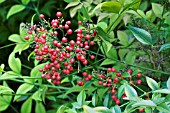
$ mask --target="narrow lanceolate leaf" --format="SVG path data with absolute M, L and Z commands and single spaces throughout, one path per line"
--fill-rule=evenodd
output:
M 8 40 L 12 41 L 13 42 L 20 43 L 24 43 L 24 41 L 19 37 L 21 36 L 17 34 L 13 34 L 9 36 Z
M 121 2 L 111 1 L 107 1 L 109 2 L 104 2 L 101 7 L 101 9 L 102 9 L 108 12 L 115 13 L 119 13 L 120 10 L 122 6 L 120 3 Z
M 155 107 L 156 105 L 153 101 L 149 100 L 144 100 L 140 101 L 132 105 L 134 107 L 142 106 L 146 106 Z
M 64 8 L 66 9 L 70 7 L 72 7 L 77 5 L 81 2 L 77 1 L 74 1 L 76 2 L 71 2 Z
M 131 31 L 137 40 L 141 42 L 143 44 L 148 45 L 152 45 L 152 38 L 150 33 L 143 29 L 131 26 L 128 26 L 128 27 Z
M 17 90 L 16 94 L 24 94 L 31 90 L 34 86 L 34 85 L 29 84 L 25 83 L 21 85 L 20 85 L 18 89 Z M 14 100 L 15 101 L 21 97 L 21 95 L 15 95 Z
M 35 112 L 36 113 L 46 113 L 46 111 L 44 105 L 43 106 L 42 102 L 36 101 Z
M 112 113 L 112 111 L 106 107 L 96 107 L 92 109 L 96 112 L 94 113 Z
M 170 76 L 169 79 L 167 81 L 167 86 L 169 90 L 170 88 Z
M 9 57 L 8 62 L 10 68 L 15 72 L 19 74 L 20 72 L 21 74 L 21 62 L 19 58 L 15 58 L 15 54 L 16 53 L 12 52 Z
M 83 111 L 84 109 L 83 113 L 95 113 L 94 109 L 86 105 L 83 105 Z
M 159 51 L 162 51 L 170 48 L 170 43 L 165 43 L 167 44 L 163 44 L 161 47 Z
M 133 98 L 138 96 L 136 90 L 131 86 L 127 84 L 125 84 L 125 91 L 127 98 L 130 98 L 128 99 Z
M 109 43 L 110 39 L 109 41 L 109 36 L 102 28 L 98 26 L 96 29 L 98 35 L 101 36 L 103 41 L 108 41 Z
M 85 91 L 83 89 L 77 97 L 77 101 L 80 106 L 82 106 L 85 101 L 86 97 Z
M 146 80 L 149 87 L 153 90 L 157 90 L 158 88 L 158 84 L 154 79 L 147 77 L 146 76 Z
M 0 85 L 0 94 L 2 94 L 8 92 L 14 92 L 12 89 L 6 86 L 4 86 Z
M 31 97 L 29 98 L 22 104 L 21 109 L 21 113 L 31 113 L 32 105 L 32 98 Z
M 16 4 L 18 5 L 13 5 L 9 10 L 7 14 L 7 19 L 11 16 L 19 12 L 20 12 L 26 8 L 24 5 Z
M 159 104 L 156 108 L 161 112 L 164 113 L 169 113 L 170 109 L 170 108 L 167 104 L 163 103 Z
M 31 0 L 21 0 L 24 5 L 27 5 L 30 1 Z
M 154 91 L 154 93 L 161 93 L 166 94 L 170 94 L 170 89 L 162 89 Z

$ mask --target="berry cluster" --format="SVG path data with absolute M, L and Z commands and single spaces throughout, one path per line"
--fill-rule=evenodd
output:
M 80 61 L 82 65 L 87 65 L 88 63 L 87 57 L 86 50 L 90 49 L 90 46 L 92 46 L 96 43 L 92 40 L 96 35 L 96 31 L 89 31 L 88 33 L 86 29 L 77 29 L 76 32 L 76 40 L 70 40 L 66 37 L 73 34 L 73 30 L 70 28 L 71 22 L 72 21 L 68 21 L 64 22 L 61 11 L 56 13 L 57 18 L 53 19 L 49 22 L 48 23 L 45 19 L 43 14 L 40 14 L 40 19 L 41 17 L 42 21 L 40 25 L 27 26 L 28 31 L 28 35 L 23 38 L 26 38 L 24 39 L 29 41 L 34 40 L 35 44 L 34 53 L 35 51 L 36 56 L 36 60 L 40 61 L 41 62 L 49 62 L 43 66 L 45 67 L 38 70 L 43 73 L 41 77 L 46 79 L 56 85 L 60 84 L 61 79 L 65 77 L 62 75 L 67 75 L 71 73 L 74 69 L 74 64 Z M 90 55 L 90 59 L 92 60 L 96 57 L 94 55 Z M 83 26 L 81 21 L 77 23 Z M 78 83 L 79 85 L 83 85 L 83 83 Z
M 112 96 L 111 97 L 116 104 L 120 104 L 120 100 L 117 97 L 117 88 L 118 90 L 121 85 L 123 80 L 124 82 L 125 80 L 131 84 L 131 85 L 135 83 L 133 82 L 136 81 L 136 85 L 140 85 L 142 82 L 142 80 L 140 79 L 142 75 L 140 72 L 138 72 L 134 75 L 133 71 L 131 69 L 127 69 L 125 72 L 121 71 L 116 71 L 116 69 L 114 68 L 108 68 L 106 74 L 104 73 L 92 74 L 93 75 L 86 73 L 88 72 L 83 72 L 82 75 L 84 77 L 85 81 L 90 81 L 88 80 L 95 79 L 97 82 L 98 80 L 98 85 L 105 87 L 109 87 L 109 90 L 108 90 L 111 94 Z M 126 77 L 122 77 L 123 73 L 127 73 L 131 76 Z M 84 82 L 83 81 L 79 81 L 78 84 L 80 86 L 84 85 Z M 126 97 L 126 95 L 124 92 L 122 95 L 122 99 Z M 138 71 L 140 71 L 139 69 Z

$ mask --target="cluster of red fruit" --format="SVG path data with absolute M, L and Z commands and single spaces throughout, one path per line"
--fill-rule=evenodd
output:
M 142 80 L 140 78 L 142 74 L 139 72 L 137 73 L 135 77 L 134 76 L 124 77 L 122 75 L 123 71 L 122 74 L 120 71 L 116 71 L 116 69 L 114 68 L 108 68 L 107 70 L 107 74 L 102 74 L 100 73 L 96 75 L 91 76 L 93 75 L 86 73 L 88 72 L 84 72 L 83 71 L 82 76 L 85 77 L 85 81 L 88 81 L 92 79 L 92 78 L 98 81 L 98 84 L 104 87 L 109 87 L 109 90 L 108 90 L 111 94 L 112 96 L 111 97 L 116 104 L 120 104 L 120 100 L 118 99 L 116 95 L 117 95 L 117 89 L 119 89 L 119 87 L 120 87 L 122 83 L 120 82 L 123 80 L 129 81 L 129 84 L 134 84 L 133 80 L 137 78 L 139 80 L 136 80 L 136 85 L 140 85 L 142 82 Z M 128 75 L 132 75 L 133 70 L 129 69 L 125 71 L 128 73 L 130 74 Z M 83 86 L 84 84 L 84 82 L 83 81 L 79 81 L 78 84 L 79 86 Z M 126 96 L 126 95 L 124 92 L 122 95 L 122 98 L 125 98 Z M 132 77 L 134 77 L 134 78 L 132 81 Z
M 34 40 L 35 44 L 35 48 L 34 51 L 36 54 L 36 60 L 43 62 L 50 62 L 46 64 L 45 63 L 44 68 L 39 69 L 39 71 L 43 73 L 41 77 L 46 79 L 56 85 L 60 84 L 61 79 L 64 78 L 62 75 L 67 75 L 71 73 L 74 69 L 74 65 L 73 64 L 77 62 L 76 60 L 80 61 L 83 65 L 87 65 L 88 63 L 86 51 L 87 50 L 96 43 L 92 40 L 96 35 L 96 31 L 91 31 L 87 32 L 86 28 L 85 30 L 80 29 L 76 30 L 77 34 L 77 36 L 76 41 L 67 39 L 67 36 L 72 34 L 73 32 L 71 28 L 70 29 L 71 21 L 66 21 L 65 24 L 61 12 L 57 12 L 56 14 L 57 18 L 52 20 L 50 21 L 52 22 L 48 22 L 44 19 L 44 15 L 43 14 L 39 15 L 43 22 L 39 25 L 35 25 L 28 27 L 28 34 L 29 35 L 25 36 L 25 40 Z M 96 57 L 94 55 L 90 55 L 90 59 L 92 60 Z M 79 21 L 78 24 L 83 26 L 81 21 Z M 63 36 L 60 35 L 59 32 L 62 32 Z

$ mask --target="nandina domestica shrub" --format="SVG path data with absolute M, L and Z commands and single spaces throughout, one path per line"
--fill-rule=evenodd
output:
M 1 102 L 0 111 L 9 110 L 11 106 L 12 111 L 24 113 L 32 113 L 34 108 L 36 113 L 85 113 L 133 113 L 144 112 L 148 113 L 155 112 L 163 112 L 167 113 L 170 111 L 169 106 L 170 91 L 169 64 L 169 25 L 168 21 L 169 17 L 168 6 L 161 3 L 153 3 L 144 10 L 142 6 L 149 2 L 141 2 L 140 0 L 126 1 L 88 1 L 88 6 L 86 1 L 65 1 L 69 3 L 66 8 L 70 8 L 70 15 L 72 19 L 67 19 L 64 11 L 57 11 L 54 16 L 44 13 L 40 14 L 36 6 L 35 8 L 36 15 L 32 15 L 31 23 L 20 23 L 20 34 L 12 34 L 8 40 L 15 42 L 16 46 L 9 56 L 8 62 L 9 68 L 2 64 L 0 67 L 0 81 L 2 81 L 2 85 L 0 85 L 0 98 Z M 30 6 L 22 0 L 23 5 L 19 5 L 12 8 L 21 7 L 21 9 L 28 5 L 28 9 L 34 3 L 30 2 Z M 12 86 L 10 81 L 17 84 L 19 86 Z M 26 63 L 33 62 L 30 68 Z M 21 109 L 13 107 L 13 104 L 20 107 Z M 8 17 L 14 15 L 9 11 Z M 77 14 L 78 19 L 73 18 Z M 24 55 L 24 59 L 22 59 L 21 55 Z M 161 13 L 156 10 L 159 9 Z

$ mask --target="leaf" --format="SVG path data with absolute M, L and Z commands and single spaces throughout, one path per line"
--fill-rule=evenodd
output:
M 2 94 L 8 92 L 14 92 L 12 89 L 6 86 L 4 86 L 0 85 L 0 94 Z
M 21 52 L 29 48 L 29 46 L 30 42 L 25 42 L 27 43 L 18 43 L 15 47 L 13 51 L 15 53 L 19 52 L 19 56 L 21 53 Z
M 143 100 L 139 101 L 132 105 L 134 107 L 144 106 L 151 107 L 156 107 L 156 105 L 153 101 L 149 100 Z
M 92 96 L 92 105 L 95 106 L 96 106 L 96 96 L 97 96 L 95 92 Z
M 128 26 L 128 27 L 131 31 L 137 40 L 139 41 L 143 44 L 148 45 L 152 45 L 152 38 L 150 33 L 143 29 L 134 27 L 132 26 Z
M 135 64 L 136 55 L 135 52 L 132 51 L 128 52 L 128 53 L 125 58 L 126 63 L 131 64 L 133 64 L 131 65 Z
M 101 27 L 104 31 L 107 27 L 107 24 L 104 22 L 98 22 L 97 25 L 97 26 Z
M 118 14 L 122 6 L 119 2 L 113 1 L 107 1 L 109 2 L 104 2 L 101 7 L 101 9 L 105 10 L 105 11 L 113 13 L 117 13 Z
M 170 89 L 161 89 L 159 90 L 155 90 L 154 93 L 161 93 L 166 94 L 170 94 Z
M 44 67 L 45 63 L 46 65 L 47 63 L 48 62 L 41 64 L 34 67 L 31 71 L 30 76 L 33 77 L 41 77 L 42 72 L 39 72 L 39 69 Z M 38 79 L 31 79 L 32 82 L 34 82 Z
M 154 79 L 147 77 L 146 76 L 146 80 L 149 87 L 153 90 L 157 90 L 159 87 L 158 88 L 158 84 Z
M 122 77 L 130 77 L 131 75 L 127 72 L 123 72 L 125 73 L 121 74 Z
M 21 109 L 21 113 L 31 113 L 32 107 L 32 98 L 31 97 L 29 98 L 22 104 Z
M 103 41 L 108 41 L 109 43 L 109 36 L 101 27 L 97 26 L 96 29 L 97 33 L 101 38 Z
M 14 78 L 18 78 L 19 75 L 20 77 L 20 75 L 12 71 L 9 71 L 5 72 L 1 77 L 0 75 L 0 80 L 10 80 Z
M 36 14 L 34 14 L 31 19 L 31 26 L 33 26 L 34 22 L 34 16 L 35 18 Z
M 80 10 L 83 14 L 83 15 L 87 20 L 88 22 L 88 20 L 91 21 L 91 19 L 87 10 L 84 6 L 83 4 Z
M 94 109 L 86 105 L 83 105 L 83 108 L 84 112 L 82 113 L 95 113 Z
M 16 94 L 24 94 L 31 90 L 34 86 L 34 85 L 26 83 L 22 83 L 24 84 L 20 85 L 16 92 Z M 21 95 L 15 95 L 13 102 L 14 101 L 15 101 L 21 97 Z
M 70 7 L 72 7 L 77 5 L 81 2 L 77 1 L 73 1 L 75 2 L 71 2 L 64 8 L 67 9 Z
M 68 90 L 65 94 L 65 96 L 73 92 L 78 92 L 84 89 L 83 88 L 83 87 L 77 85 L 75 86 L 74 86 Z
M 118 89 L 118 98 L 119 100 L 122 96 L 124 92 L 124 85 L 121 85 Z
M 158 110 L 163 113 L 169 113 L 170 109 L 170 108 L 167 104 L 163 103 L 159 104 L 156 108 Z
M 107 93 L 107 94 L 104 99 L 103 104 L 105 107 L 108 107 L 110 95 L 110 93 Z
M 15 54 L 16 53 L 12 52 L 9 57 L 8 62 L 10 68 L 15 72 L 19 74 L 21 73 L 21 62 L 19 58 L 15 58 Z
M 99 97 L 99 98 L 101 101 L 104 95 L 108 90 L 110 88 L 99 88 L 97 91 L 97 93 Z
M 162 19 L 163 11 L 164 7 L 163 9 L 164 6 L 160 4 L 154 3 L 152 3 L 152 9 L 156 16 Z
M 122 113 L 120 107 L 117 105 L 112 108 L 113 110 L 114 108 L 115 113 Z
M 106 107 L 96 107 L 92 109 L 97 113 L 112 113 L 111 110 Z
M 170 76 L 167 81 L 167 86 L 169 90 L 170 88 Z
M 35 112 L 36 113 L 46 113 L 46 111 L 44 105 L 43 106 L 42 102 L 36 101 Z
M 19 35 L 17 34 L 13 34 L 9 36 L 8 40 L 13 41 L 11 42 L 22 43 L 25 41 L 21 40 L 21 39 Z
M 7 14 L 7 19 L 11 16 L 19 12 L 23 11 L 26 7 L 24 5 L 16 4 L 17 5 L 13 5 L 9 10 Z
M 77 101 L 80 106 L 83 106 L 84 103 L 86 98 L 86 95 L 84 90 L 82 90 L 77 97 Z
M 0 0 L 0 4 L 6 1 L 7 0 Z
M 128 99 L 129 97 L 129 99 L 133 97 L 137 97 L 138 96 L 136 90 L 131 86 L 127 84 L 124 85 L 125 88 L 125 92 Z
M 0 95 L 0 112 L 6 110 L 10 104 L 12 99 L 12 94 L 11 92 L 7 92 L 6 94 L 10 94 L 6 96 L 4 95 L 5 96 Z M 11 93 L 11 96 L 8 96 L 10 95 Z
M 116 61 L 108 58 L 104 60 L 100 65 L 101 66 L 105 65 L 114 64 Z
M 31 0 L 21 0 L 24 5 L 27 5 L 30 1 Z
M 124 32 L 122 31 L 117 31 L 117 34 L 119 41 L 120 39 L 119 43 L 124 46 L 125 46 L 125 47 L 129 45 L 128 35 Z
M 41 96 L 40 90 L 36 91 L 32 96 L 32 100 L 33 99 L 36 101 L 42 101 Z
M 21 41 L 22 39 L 25 43 L 25 39 L 24 38 L 27 34 L 28 30 L 27 29 L 23 29 L 24 25 L 25 26 L 27 25 L 24 23 L 20 23 L 20 32 L 19 30 Z
M 170 48 L 170 43 L 165 43 L 167 44 L 163 44 L 160 49 L 159 51 L 165 50 Z
M 6 72 L 4 70 L 5 65 L 3 64 L 1 64 L 0 67 L 0 74 L 1 76 L 2 72 Z

